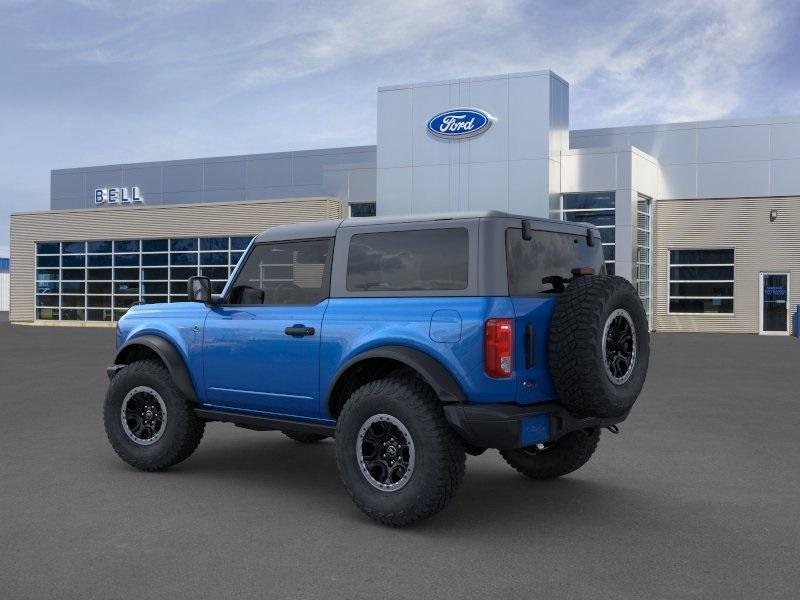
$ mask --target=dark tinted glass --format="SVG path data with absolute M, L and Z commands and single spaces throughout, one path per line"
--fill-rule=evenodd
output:
M 142 266 L 159 266 L 164 265 L 165 267 L 168 263 L 168 254 L 164 253 L 165 254 L 146 254 L 142 255 Z
M 611 275 L 615 275 L 615 263 L 606 263 L 605 267 L 606 269 L 606 274 Z
M 615 220 L 614 211 L 599 211 L 595 212 L 564 213 L 564 219 L 568 221 L 584 223 L 589 223 L 597 225 L 615 225 Z
M 468 286 L 468 233 L 464 228 L 409 231 L 384 232 L 353 235 L 351 240 L 348 258 L 346 285 L 349 291 L 394 291 L 463 290 Z
M 228 279 L 228 267 L 201 267 L 200 271 L 200 275 L 214 279 Z
M 245 237 L 234 237 L 230 238 L 231 250 L 242 250 L 246 249 L 252 239 L 249 235 Z
M 63 255 L 61 258 L 62 263 L 62 267 L 81 267 L 85 266 L 86 261 L 86 257 L 83 253 L 79 255 Z
M 605 260 L 615 260 L 615 246 L 603 245 L 603 253 Z
M 158 303 L 168 303 L 168 296 L 155 296 L 149 295 L 151 296 L 144 296 L 143 299 L 144 302 L 149 304 Z
M 85 304 L 85 297 L 82 295 L 61 295 L 61 307 L 74 307 L 83 308 Z
M 134 294 L 138 295 L 139 291 L 139 282 L 115 282 L 113 288 L 115 294 Z
M 59 310 L 52 308 L 37 308 L 36 313 L 36 318 L 42 320 L 58 320 L 59 316 Z
M 200 265 L 228 265 L 228 252 L 207 252 L 200 254 Z
M 88 285 L 88 294 L 111 294 L 111 282 L 90 282 Z
M 62 273 L 61 277 L 63 281 L 67 281 L 84 280 L 86 271 L 83 269 L 62 269 L 61 273 Z
M 565 210 L 574 209 L 587 209 L 610 208 L 614 208 L 615 204 L 615 192 L 604 192 L 602 193 L 587 193 L 565 194 L 563 197 L 563 207 Z
M 43 307 L 57 307 L 59 303 L 59 297 L 56 295 L 37 295 L 36 300 L 36 305 Z
M 108 254 L 106 255 L 101 254 L 97 255 L 88 255 L 88 266 L 111 266 L 112 262 L 112 255 Z
M 38 280 L 59 280 L 59 269 L 37 269 L 36 274 Z
M 242 286 L 264 290 L 264 305 L 315 305 L 328 296 L 331 240 L 312 240 L 310 241 L 260 245 L 255 247 L 246 260 L 233 285 L 230 302 L 237 303 L 239 294 L 235 288 Z
M 111 321 L 111 310 L 87 310 L 87 319 L 91 321 Z
M 177 280 L 185 280 L 192 276 L 197 275 L 197 267 L 180 267 L 176 268 L 170 268 L 170 279 Z
M 672 265 L 681 264 L 734 264 L 734 249 L 711 249 L 709 250 L 670 250 L 670 261 Z
M 200 238 L 200 250 L 228 250 L 228 237 L 220 237 L 216 238 Z
M 114 262 L 115 266 L 139 266 L 139 254 L 116 254 L 114 257 Z
M 193 238 L 188 238 L 186 239 L 174 239 L 170 240 L 170 249 L 174 251 L 190 251 L 197 250 L 197 239 Z
M 56 294 L 59 292 L 60 286 L 59 282 L 55 281 L 37 281 L 36 285 L 36 289 L 37 293 L 44 294 Z
M 87 249 L 89 253 L 108 253 L 112 252 L 112 241 L 91 241 L 87 243 Z
M 114 279 L 117 280 L 138 281 L 139 277 L 139 268 L 118 268 L 114 270 Z
M 601 237 L 601 241 L 604 243 L 615 243 L 615 227 L 605 227 L 599 229 Z
M 114 242 L 114 252 L 139 252 L 139 240 L 121 240 Z
M 61 320 L 85 320 L 85 310 L 81 309 L 61 309 Z
M 671 299 L 669 303 L 669 312 L 674 313 L 733 313 L 733 299 L 728 299 L 707 298 L 709 299 Z
M 376 203 L 372 202 L 366 203 L 354 203 L 350 204 L 350 213 L 351 217 L 371 217 L 376 215 Z
M 144 282 L 142 285 L 143 288 L 142 291 L 143 294 L 168 294 L 168 286 L 167 282 Z M 182 284 L 186 287 L 186 282 Z
M 521 229 L 507 229 L 506 234 L 506 247 L 509 294 L 516 296 L 522 296 L 554 292 L 553 283 L 542 283 L 543 278 L 557 276 L 567 279 L 572 277 L 571 269 L 581 267 L 593 267 L 598 274 L 603 264 L 602 247 L 597 243 L 591 247 L 586 244 L 586 237 L 546 231 L 532 231 L 532 240 L 523 240 Z
M 165 268 L 143 268 L 142 271 L 142 279 L 147 280 L 164 280 L 168 279 L 168 270 Z
M 670 278 L 673 280 L 733 280 L 734 276 L 734 267 L 700 266 L 702 267 L 670 267 Z
M 114 308 L 124 308 L 126 309 L 138 302 L 138 296 L 114 296 Z
M 92 280 L 110 280 L 112 277 L 112 269 L 87 269 L 87 279 Z
M 171 256 L 171 265 L 196 265 L 198 260 L 196 253 L 173 253 Z
M 62 253 L 67 254 L 80 254 L 85 253 L 86 249 L 86 243 L 82 241 L 78 242 L 62 242 Z
M 91 296 L 91 295 L 87 297 L 87 306 L 97 308 L 111 308 L 111 296 Z
M 733 282 L 706 282 L 678 283 L 672 282 L 670 285 L 670 295 L 675 296 L 733 296 Z
M 156 239 L 154 240 L 142 240 L 142 252 L 164 252 L 168 250 L 168 239 Z
M 37 267 L 59 267 L 59 256 L 37 256 Z
M 38 242 L 36 246 L 37 253 L 42 254 L 59 254 L 59 242 Z
M 76 281 L 72 282 L 66 282 L 62 283 L 62 293 L 71 294 L 81 294 L 85 293 L 85 284 L 82 280 L 81 282 Z

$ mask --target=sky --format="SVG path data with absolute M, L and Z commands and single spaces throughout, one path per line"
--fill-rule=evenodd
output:
M 0 0 L 0 247 L 8 245 L 9 212 L 48 209 L 51 169 L 134 162 L 371 144 L 376 140 L 376 87 L 384 85 L 551 68 L 570 83 L 570 129 L 725 118 L 800 114 L 800 3 L 795 0 L 622 0 L 580 1 L 452 0 L 294 2 L 187 0 L 99 0 L 51 1 Z

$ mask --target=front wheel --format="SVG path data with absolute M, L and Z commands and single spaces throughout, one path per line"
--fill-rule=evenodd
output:
M 438 399 L 429 386 L 415 376 L 403 375 L 370 382 L 356 390 L 347 401 L 338 420 L 335 439 L 337 463 L 342 481 L 357 506 L 371 518 L 385 525 L 402 526 L 424 519 L 443 509 L 455 494 L 462 480 L 465 468 L 465 451 L 463 443 L 449 427 Z
M 197 447 L 204 433 L 205 422 L 194 413 L 193 407 L 177 388 L 163 364 L 155 360 L 143 360 L 129 364 L 116 374 L 109 385 L 104 406 L 104 421 L 107 437 L 115 452 L 128 464 L 142 470 L 151 471 L 163 470 L 188 458 Z
M 557 478 L 572 472 L 583 466 L 591 458 L 597 447 L 600 435 L 599 428 L 574 431 L 553 442 L 509 450 L 502 450 L 501 454 L 508 464 L 521 473 L 533 479 L 542 480 Z

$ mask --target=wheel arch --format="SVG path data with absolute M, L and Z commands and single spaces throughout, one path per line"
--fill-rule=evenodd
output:
M 447 368 L 442 365 L 440 361 L 421 351 L 409 347 L 392 345 L 373 348 L 357 355 L 349 360 L 337 371 L 328 388 L 325 400 L 328 411 L 333 418 L 337 418 L 350 392 L 363 383 L 378 378 L 384 374 L 403 367 L 412 369 L 430 386 L 442 403 L 466 403 L 466 397 L 461 387 Z
M 132 339 L 125 343 L 117 352 L 114 362 L 115 366 L 126 365 L 138 360 L 151 359 L 155 358 L 161 361 L 166 367 L 175 384 L 183 395 L 192 402 L 199 404 L 199 400 L 186 363 L 180 352 L 173 343 L 161 336 L 151 334 L 147 334 Z

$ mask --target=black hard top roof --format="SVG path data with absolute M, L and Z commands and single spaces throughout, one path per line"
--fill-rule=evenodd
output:
M 566 229 L 576 233 L 585 232 L 588 225 L 582 224 L 575 224 L 560 220 L 547 219 L 507 213 L 499 211 L 463 211 L 465 212 L 434 213 L 411 215 L 364 217 L 307 222 L 277 226 L 264 231 L 256 237 L 256 243 L 286 240 L 334 237 L 338 228 L 363 227 L 378 225 L 454 220 L 491 219 L 496 218 L 526 220 L 532 222 L 534 229 L 537 223 L 552 225 L 557 224 L 560 229 Z

